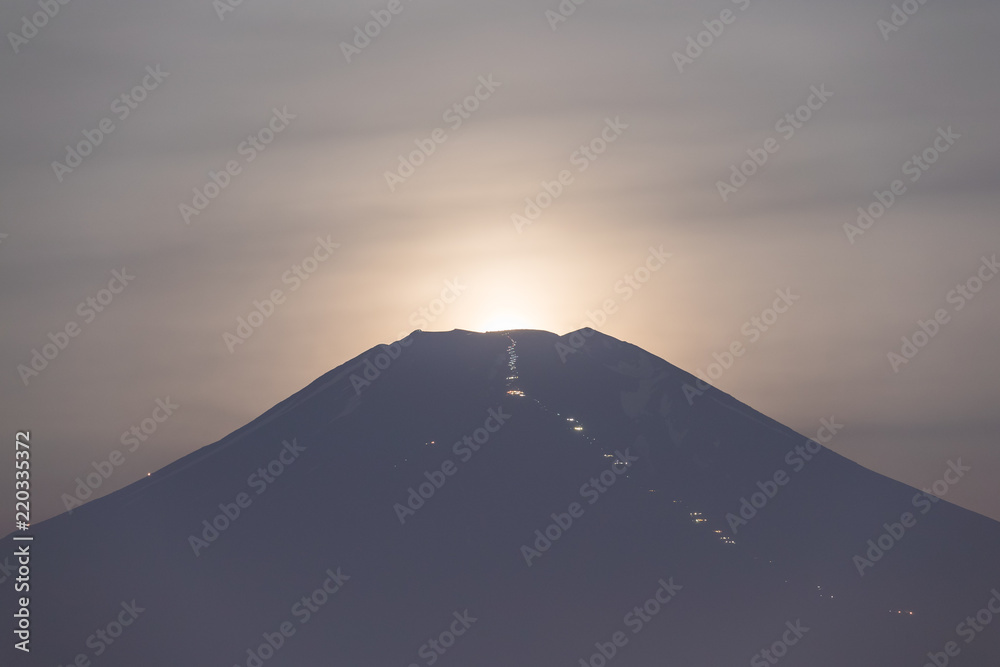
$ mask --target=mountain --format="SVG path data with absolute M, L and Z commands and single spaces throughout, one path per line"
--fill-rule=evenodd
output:
M 14 649 L 6 627 L 2 665 L 199 666 L 566 666 L 764 665 L 919 667 L 996 665 L 1000 656 L 1000 623 L 989 625 L 1000 608 L 1000 524 L 870 471 L 821 446 L 845 428 L 831 415 L 817 415 L 817 431 L 807 439 L 634 345 L 586 329 L 562 336 L 529 330 L 489 333 L 416 331 L 404 340 L 376 347 L 328 373 L 244 427 L 117 492 L 30 528 L 30 657 Z M 967 468 L 960 461 L 942 462 L 942 485 L 959 484 Z M 9 624 L 15 609 L 7 571 L 2 614 Z M 25 546 L 6 537 L 3 554 Z

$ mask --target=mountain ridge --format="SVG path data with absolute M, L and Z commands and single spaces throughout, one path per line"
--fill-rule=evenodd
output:
M 83 653 L 93 624 L 125 600 L 149 610 L 100 659 L 106 665 L 249 664 L 264 635 L 288 620 L 298 632 L 286 636 L 270 665 L 336 660 L 366 664 L 422 664 L 419 651 L 438 622 L 464 610 L 477 619 L 442 660 L 539 665 L 587 660 L 620 629 L 630 641 L 613 645 L 620 665 L 749 660 L 799 618 L 809 629 L 793 647 L 800 665 L 917 664 L 927 637 L 946 633 L 992 586 L 1000 534 L 997 523 L 943 501 L 920 513 L 917 490 L 868 470 L 711 387 L 691 401 L 683 388 L 696 377 L 627 342 L 584 329 L 561 336 L 539 330 L 415 332 L 397 342 L 376 346 L 329 371 L 236 431 L 131 485 L 31 528 L 35 532 L 38 632 L 50 640 L 38 653 L 61 663 Z M 337 580 L 336 594 L 299 626 L 292 602 L 321 582 Z M 671 591 L 669 605 L 636 628 L 621 615 L 655 591 Z M 998 644 L 983 634 L 964 653 L 991 656 Z M 727 629 L 726 642 L 712 640 L 718 623 Z

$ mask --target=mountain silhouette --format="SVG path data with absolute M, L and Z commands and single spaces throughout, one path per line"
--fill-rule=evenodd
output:
M 989 625 L 1000 608 L 1000 524 L 866 469 L 822 446 L 846 428 L 832 414 L 817 414 L 816 432 L 802 436 L 644 350 L 589 329 L 563 335 L 531 330 L 484 333 L 417 331 L 395 344 L 378 346 L 323 376 L 237 431 L 116 492 L 31 528 L 30 655 L 14 649 L 7 630 L 2 664 L 174 667 L 187 666 L 450 665 L 507 666 L 802 665 L 814 667 L 992 666 L 1000 655 L 1000 623 Z M 960 484 L 968 467 L 957 460 L 942 462 L 942 485 Z M 3 613 L 10 623 L 16 602 L 5 592 Z M 26 545 L 4 538 L 5 556 Z

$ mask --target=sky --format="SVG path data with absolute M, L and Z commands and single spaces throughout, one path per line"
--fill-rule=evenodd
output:
M 81 479 L 121 454 L 89 501 L 228 434 L 333 367 L 414 330 L 536 328 L 565 333 L 587 325 L 644 348 L 810 437 L 826 418 L 842 425 L 829 447 L 886 475 L 925 489 L 960 459 L 969 469 L 944 497 L 1000 520 L 998 304 L 1000 101 L 996 55 L 1000 8 L 995 2 L 926 3 L 723 0 L 691 2 L 353 1 L 45 2 L 17 0 L 0 7 L 2 107 L 0 145 L 1 420 L 10 443 L 19 429 L 33 433 L 34 521 L 60 513 Z M 13 454 L 0 458 L 0 476 L 11 479 Z

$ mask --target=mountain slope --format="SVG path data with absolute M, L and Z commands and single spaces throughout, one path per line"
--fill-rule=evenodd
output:
M 111 495 L 33 527 L 31 664 L 73 664 L 79 654 L 96 665 L 526 665 L 786 664 L 791 665 L 922 665 L 954 641 L 952 664 L 978 666 L 1000 657 L 1000 625 L 968 625 L 1000 585 L 1000 525 L 857 466 L 640 349 L 588 329 L 561 337 L 541 331 L 416 333 L 390 347 L 380 346 L 337 368 L 238 431 Z M 839 428 L 834 418 L 816 438 L 826 438 Z

